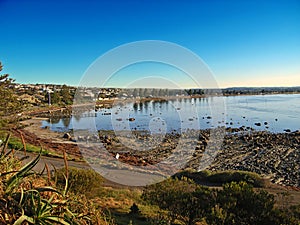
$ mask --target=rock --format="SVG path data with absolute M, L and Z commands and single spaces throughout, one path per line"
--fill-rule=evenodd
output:
M 63 136 L 63 138 L 70 140 L 72 140 L 72 138 L 70 134 L 69 133 L 65 133 Z
M 291 132 L 291 130 L 289 129 L 284 129 L 285 132 Z
M 261 126 L 261 123 L 255 123 L 256 126 Z
M 77 141 L 85 141 L 84 137 L 82 136 L 78 136 Z

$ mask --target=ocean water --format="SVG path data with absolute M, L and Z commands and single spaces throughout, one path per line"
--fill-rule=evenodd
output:
M 282 95 L 261 95 L 243 96 L 213 97 L 202 98 L 180 99 L 161 102 L 152 101 L 135 104 L 131 103 L 124 105 L 113 105 L 111 109 L 105 108 L 84 114 L 80 117 L 64 118 L 47 121 L 43 121 L 42 126 L 49 126 L 51 130 L 60 131 L 66 131 L 72 129 L 107 130 L 146 130 L 152 133 L 163 133 L 175 131 L 182 131 L 188 129 L 204 129 L 222 126 L 235 128 L 244 127 L 252 128 L 258 130 L 267 130 L 271 132 L 285 132 L 286 128 L 292 131 L 300 130 L 300 94 L 290 94 Z

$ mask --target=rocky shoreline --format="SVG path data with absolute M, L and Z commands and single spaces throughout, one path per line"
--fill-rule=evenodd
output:
M 159 136 L 151 135 L 147 132 L 135 131 L 115 134 L 115 131 L 99 131 L 98 134 L 92 134 L 84 133 L 81 135 L 71 133 L 67 135 L 58 132 L 54 132 L 40 127 L 41 119 L 35 119 L 28 121 L 28 125 L 23 131 L 24 138 L 27 143 L 40 144 L 45 148 L 49 148 L 61 154 L 64 148 L 70 156 L 72 155 L 82 159 L 81 148 L 77 147 L 81 144 L 86 146 L 92 154 L 98 150 L 90 144 L 100 142 L 105 152 L 109 152 L 114 159 L 133 166 L 138 166 L 142 168 L 147 166 L 151 167 L 169 158 L 168 162 L 173 164 L 185 162 L 181 166 L 188 168 L 199 169 L 203 160 L 209 154 L 208 147 L 215 148 L 210 157 L 207 158 L 209 165 L 206 169 L 213 171 L 228 170 L 240 170 L 256 172 L 271 180 L 271 182 L 288 186 L 300 187 L 300 131 L 281 133 L 273 133 L 266 131 L 247 130 L 240 128 L 233 129 L 231 128 L 216 130 L 217 129 L 203 130 L 191 130 L 185 133 L 169 133 L 164 136 Z M 161 170 L 172 170 L 169 165 L 167 163 L 159 165 Z
M 167 134 L 163 139 L 139 132 L 134 132 L 134 141 L 131 136 L 118 138 L 112 131 L 100 131 L 100 139 L 106 150 L 115 156 L 118 154 L 118 159 L 125 163 L 137 166 L 155 165 L 167 158 L 172 158 L 171 161 L 176 163 L 176 161 L 181 162 L 183 156 L 188 160 L 184 168 L 199 169 L 203 160 L 204 155 L 207 154 L 207 145 L 216 146 L 215 152 L 210 156 L 213 158 L 208 158 L 209 166 L 205 168 L 211 171 L 234 170 L 239 170 L 255 172 L 270 180 L 274 183 L 289 186 L 300 187 L 300 132 L 280 133 L 272 133 L 265 131 L 250 131 L 228 132 L 228 129 L 220 145 L 215 143 L 221 140 L 210 140 L 211 130 L 189 131 L 190 137 L 186 134 Z M 99 142 L 98 137 L 89 137 L 89 142 Z M 196 135 L 200 134 L 197 139 L 190 139 Z M 189 148 L 196 146 L 194 151 L 190 151 Z M 85 141 L 83 135 L 81 141 Z M 178 145 L 180 145 L 180 149 L 178 152 Z M 165 168 L 166 170 L 171 168 Z
M 253 131 L 250 133 L 232 134 L 225 136 L 222 147 L 214 161 L 209 169 L 212 170 L 226 170 L 230 169 L 235 170 L 239 170 L 255 172 L 269 178 L 274 183 L 290 186 L 300 187 L 300 132 L 286 133 L 271 133 L 263 131 Z

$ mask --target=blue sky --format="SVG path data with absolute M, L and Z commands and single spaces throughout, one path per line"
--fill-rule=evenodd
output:
M 142 1 L 102 1 L 32 0 L 0 0 L 0 26 L 1 30 L 0 41 L 0 60 L 5 66 L 3 72 L 8 73 L 20 83 L 54 83 L 78 85 L 84 73 L 91 63 L 110 49 L 129 42 L 144 40 L 160 40 L 172 42 L 184 46 L 199 55 L 209 67 L 214 74 L 216 80 L 221 87 L 240 86 L 300 86 L 300 0 L 283 1 L 242 1 L 219 0 L 203 1 Z M 183 80 L 181 85 L 186 87 L 193 86 Z M 125 85 L 118 79 L 114 83 L 121 86 Z

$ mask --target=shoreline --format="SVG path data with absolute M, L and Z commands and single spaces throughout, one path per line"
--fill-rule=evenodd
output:
M 269 96 L 278 95 L 300 95 L 300 93 L 288 92 L 286 93 L 279 93 L 257 94 L 233 94 L 225 95 L 227 94 L 213 95 L 204 95 L 182 96 L 173 96 L 165 97 L 137 98 L 115 99 L 100 100 L 87 102 L 88 103 L 79 104 L 75 104 L 62 106 L 56 105 L 44 106 L 34 110 L 30 110 L 27 112 L 23 112 L 23 115 L 27 115 L 36 116 L 39 114 L 41 114 L 45 113 L 50 114 L 56 112 L 62 112 L 65 110 L 70 110 L 83 107 L 87 107 L 87 108 L 91 109 L 90 107 L 96 106 L 107 105 L 120 104 L 120 103 L 124 104 L 132 102 L 141 103 L 139 102 L 160 101 L 166 101 L 180 99 L 192 99 L 197 98 L 220 97 L 226 97 L 249 96 L 266 96 L 271 95 Z
M 200 98 L 219 97 L 228 97 L 247 96 L 266 96 L 271 95 L 269 96 L 278 95 L 300 95 L 300 93 L 298 92 L 296 93 L 292 92 L 288 92 L 286 93 L 277 93 L 257 94 L 216 94 L 208 95 L 210 94 L 205 95 L 201 95 L 181 96 L 173 96 L 157 97 L 145 98 L 147 97 L 141 98 L 131 98 L 125 99 L 125 101 L 121 99 L 98 100 L 97 100 L 95 105 L 104 104 L 113 104 L 114 102 L 119 103 L 123 103 L 123 102 L 127 103 L 129 102 L 133 102 L 140 103 L 138 102 L 157 101 L 162 101 L 160 100 L 166 101 L 180 99 L 187 99 Z
M 36 110 L 35 112 L 31 111 L 30 115 L 34 117 L 40 117 L 52 119 L 55 124 L 59 121 L 68 125 L 62 126 L 61 125 L 55 130 L 55 125 L 47 124 L 54 131 L 66 131 L 70 127 L 68 118 L 74 117 L 78 121 L 82 115 L 82 117 L 100 117 L 100 119 L 109 119 L 112 112 L 116 113 L 111 116 L 118 121 L 129 119 L 136 120 L 133 124 L 137 127 L 133 128 L 141 131 L 147 128 L 147 119 L 151 120 L 153 118 L 151 110 L 147 115 L 147 110 L 152 107 L 151 102 L 157 107 L 163 107 L 163 109 L 156 108 L 161 112 L 165 113 L 164 109 L 168 107 L 166 101 L 171 101 L 172 105 L 173 98 L 166 100 L 159 98 L 145 98 L 143 99 L 129 99 L 122 101 L 106 100 L 96 105 L 93 103 L 66 107 L 54 107 L 47 109 Z M 198 120 L 201 125 L 200 129 L 208 129 L 225 126 L 228 132 L 232 132 L 246 129 L 250 131 L 257 130 L 261 131 L 264 130 L 273 133 L 295 132 L 299 130 L 299 127 L 294 119 L 288 119 L 286 124 L 282 122 L 286 119 L 279 113 L 277 113 L 273 106 L 272 112 L 269 116 L 267 112 L 263 111 L 263 117 L 257 117 L 253 116 L 252 112 L 248 110 L 237 113 L 233 112 L 220 115 L 218 121 L 215 121 L 211 114 L 204 113 L 185 120 L 184 123 L 189 123 L 193 120 Z M 120 105 L 115 106 L 112 104 L 128 104 L 128 102 L 135 103 L 133 106 L 129 104 L 129 108 L 135 110 L 132 113 L 132 118 L 120 118 L 115 111 L 119 107 L 124 107 Z M 183 97 L 190 100 L 184 100 L 182 107 L 192 105 L 197 106 L 197 110 L 204 103 L 196 98 L 188 96 Z M 174 124 L 174 126 L 168 126 L 168 132 L 172 132 L 172 128 L 180 132 L 180 124 Z M 98 127 L 102 129 L 113 129 L 111 124 L 104 122 L 105 126 Z M 300 98 L 296 97 L 290 97 L 294 102 Z M 144 117 L 137 111 L 142 111 L 148 118 Z M 240 100 L 230 99 L 229 103 L 235 102 Z M 146 104 L 141 106 L 142 102 L 149 102 L 150 100 L 150 105 Z M 264 97 L 260 97 L 257 101 L 263 101 Z M 210 104 L 214 100 L 209 100 L 206 104 Z M 103 117 L 103 115 L 108 115 L 108 117 Z M 142 119 L 142 123 L 140 125 L 140 119 Z M 228 101 L 225 98 L 224 103 Z M 295 118 L 296 114 L 292 113 Z M 184 112 L 184 108 L 182 108 L 182 112 Z M 181 99 L 177 97 L 176 99 Z M 272 97 L 267 97 L 268 99 Z M 251 106 L 256 106 L 252 104 Z
M 300 144 L 300 132 L 280 133 L 272 133 L 268 131 L 241 131 L 236 133 L 230 132 L 226 132 L 224 137 L 222 147 L 218 149 L 218 153 L 208 169 L 212 171 L 233 170 L 239 170 L 256 172 L 269 179 L 274 183 L 289 186 L 300 187 L 300 174 L 299 170 L 300 160 L 299 154 Z M 113 155 L 119 154 L 119 160 L 130 165 L 139 166 L 154 165 L 161 160 L 167 157 L 177 145 L 179 136 L 178 134 L 168 135 L 150 151 L 139 151 L 130 149 L 120 143 L 116 137 L 113 131 L 100 131 L 100 139 L 104 146 L 106 151 Z M 94 137 L 83 136 L 81 140 L 69 140 L 63 137 L 65 133 L 52 131 L 48 129 L 41 128 L 41 121 L 45 118 L 34 118 L 21 122 L 28 126 L 21 130 L 24 135 L 26 143 L 33 144 L 39 143 L 46 148 L 62 154 L 64 149 L 71 156 L 82 160 L 83 158 L 78 145 L 80 143 L 87 143 L 87 139 L 92 143 Z M 186 168 L 190 168 L 197 169 L 201 158 L 205 152 L 205 148 L 209 142 L 209 132 L 206 130 L 200 130 L 200 138 L 197 143 L 193 156 L 186 166 Z M 142 134 L 137 131 L 134 136 L 142 141 L 151 141 L 155 143 L 156 139 L 148 135 Z M 128 137 L 127 142 L 133 144 L 133 140 Z M 71 138 L 74 138 L 72 133 L 70 133 Z M 99 137 L 94 139 L 99 142 Z M 95 150 L 91 149 L 92 153 Z

